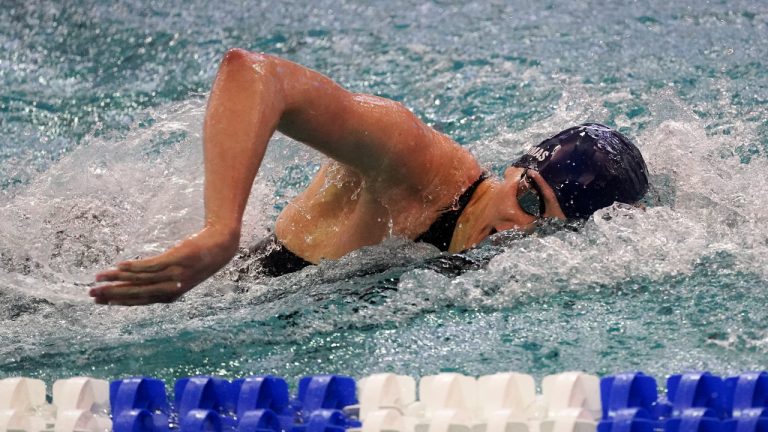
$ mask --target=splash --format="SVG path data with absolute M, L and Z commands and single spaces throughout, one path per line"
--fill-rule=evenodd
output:
M 85 300 L 83 285 L 91 281 L 93 272 L 126 258 L 156 254 L 200 228 L 203 222 L 201 127 L 204 101 L 194 100 L 164 108 L 153 113 L 151 125 L 139 125 L 124 137 L 96 138 L 65 157 L 34 181 L 18 190 L 0 206 L 5 217 L 1 223 L 0 249 L 4 270 L 10 274 L 32 276 L 32 283 L 16 286 L 28 294 L 49 297 L 54 294 Z M 247 215 L 247 230 L 255 235 L 265 230 L 271 214 L 269 208 L 275 190 L 259 180 L 250 197 L 252 204 Z M 276 169 L 267 162 L 266 166 L 269 171 Z
M 217 357 L 208 351 L 220 344 L 203 336 L 237 329 L 253 341 L 284 347 L 335 334 L 347 343 L 359 333 L 382 338 L 390 326 L 406 326 L 395 340 L 379 341 L 398 354 L 390 358 L 412 373 L 429 370 L 424 359 L 416 362 L 404 345 L 425 337 L 430 317 L 457 330 L 487 325 L 521 306 L 527 315 L 535 311 L 524 306 L 569 296 L 598 305 L 618 292 L 643 286 L 666 299 L 693 295 L 687 283 L 702 279 L 702 270 L 719 274 L 749 274 L 765 278 L 766 234 L 758 228 L 766 223 L 766 203 L 755 191 L 765 187 L 766 160 L 754 159 L 745 165 L 730 149 L 732 137 L 708 134 L 703 124 L 673 95 L 662 92 L 644 120 L 648 125 L 635 138 L 647 160 L 655 188 L 644 209 L 620 205 L 601 210 L 579 229 L 551 229 L 526 237 L 502 235 L 496 240 L 464 255 L 458 272 L 447 271 L 434 248 L 397 238 L 274 280 L 250 274 L 249 263 L 237 258 L 213 279 L 190 292 L 180 303 L 135 309 L 93 307 L 84 293 L 93 273 L 121 258 L 156 253 L 199 227 L 202 220 L 201 130 L 203 101 L 172 105 L 155 113 L 152 125 L 138 126 L 121 140 L 97 139 L 66 157 L 3 204 L 3 213 L 15 215 L 2 221 L 0 291 L 6 303 L 1 310 L 9 349 L 23 354 L 9 357 L 10 367 L 23 370 L 31 359 L 52 350 L 66 353 L 65 341 L 76 331 L 85 364 L 142 341 L 155 340 L 147 354 L 159 351 L 171 334 L 198 346 L 203 358 Z M 244 245 L 266 233 L 283 201 L 305 183 L 321 159 L 284 137 L 276 137 L 254 186 L 246 219 Z M 506 132 L 475 146 L 485 164 L 497 152 L 522 153 L 525 144 L 568 124 L 588 120 L 601 109 L 583 104 L 587 97 L 565 94 L 554 116 L 519 132 Z M 725 330 L 712 336 L 715 347 L 746 345 L 762 351 L 763 332 L 750 336 Z M 579 334 L 596 325 L 595 317 L 578 320 Z M 125 363 L 110 361 L 101 373 L 129 368 Z M 247 348 L 243 355 L 283 356 L 283 349 L 257 354 Z M 439 359 L 448 354 L 434 346 L 427 358 Z M 238 366 L 225 368 L 236 375 L 246 362 L 236 354 Z M 167 361 L 158 364 L 165 374 L 178 373 Z M 50 341 L 43 347 L 28 345 L 24 338 Z M 65 320 L 69 325 L 52 329 L 48 320 Z M 339 362 L 354 357 L 356 349 L 349 346 Z M 526 324 L 529 332 L 538 329 L 535 318 Z M 497 352 L 485 340 L 477 348 Z M 358 369 L 376 371 L 375 361 Z M 382 350 L 382 345 L 366 345 L 360 349 Z M 454 314 L 455 309 L 484 312 Z M 144 358 L 140 367 L 151 367 L 152 362 Z M 559 345 L 556 339 L 535 343 Z M 481 324 L 468 324 L 465 319 L 478 319 Z M 564 366 L 561 362 L 550 362 L 553 369 Z M 193 343 L 182 335 L 195 335 Z M 297 371 L 308 366 L 299 361 Z
M 366 4 L 321 0 L 312 5 L 291 0 L 255 3 L 248 8 L 193 1 L 186 7 L 156 5 L 150 12 L 141 1 L 67 8 L 47 2 L 1 14 L 0 77 L 10 90 L 0 101 L 3 135 L 19 139 L 2 149 L 0 215 L 0 369 L 3 373 L 57 378 L 86 373 L 103 378 L 146 373 L 169 379 L 185 374 L 212 373 L 229 376 L 268 372 L 290 377 L 328 370 L 363 375 L 387 369 L 415 376 L 450 369 L 477 375 L 518 369 L 538 375 L 571 368 L 600 373 L 639 368 L 660 376 L 674 370 L 710 368 L 720 372 L 764 366 L 768 328 L 765 308 L 766 248 L 765 68 L 757 59 L 765 58 L 765 10 L 751 0 L 709 4 L 639 0 L 611 11 L 591 2 L 466 2 L 451 5 L 397 1 Z M 503 235 L 451 262 L 430 249 L 399 239 L 282 278 L 259 278 L 243 270 L 238 260 L 176 303 L 137 309 L 95 307 L 85 294 L 93 273 L 123 258 L 153 254 L 199 228 L 203 218 L 200 131 L 204 101 L 194 95 L 208 88 L 220 55 L 232 45 L 271 52 L 318 69 L 350 89 L 394 98 L 469 148 L 491 169 L 500 169 L 534 143 L 573 124 L 594 119 L 615 126 L 638 143 L 648 162 L 654 188 L 644 211 L 619 206 L 603 210 L 577 231 L 559 227 L 525 238 Z M 321 157 L 282 137 L 276 137 L 255 183 L 246 218 L 244 246 L 266 234 L 279 210 L 315 173 Z M 131 120 L 149 109 L 145 122 Z

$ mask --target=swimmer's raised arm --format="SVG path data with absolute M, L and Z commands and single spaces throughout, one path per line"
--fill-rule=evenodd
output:
M 425 125 L 400 104 L 381 98 L 348 92 L 322 74 L 288 61 L 271 56 L 233 49 L 225 55 L 212 88 L 204 122 L 205 198 L 205 225 L 203 229 L 162 254 L 151 258 L 123 262 L 115 269 L 97 274 L 97 282 L 112 282 L 92 289 L 90 293 L 97 303 L 125 304 L 130 305 L 172 301 L 222 268 L 234 255 L 238 247 L 243 214 L 252 185 L 262 161 L 269 140 L 276 129 L 316 149 L 372 179 L 421 188 L 429 183 L 424 167 L 433 164 L 433 153 L 446 144 L 445 138 Z

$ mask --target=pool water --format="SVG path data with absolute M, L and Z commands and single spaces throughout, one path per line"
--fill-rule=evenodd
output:
M 542 375 L 573 369 L 599 374 L 641 369 L 660 378 L 672 372 L 706 369 L 722 374 L 766 367 L 768 348 L 768 100 L 768 4 L 762 1 L 477 1 L 219 1 L 43 1 L 6 1 L 0 13 L 0 338 L 0 377 L 22 375 L 52 380 L 78 375 L 112 378 L 142 374 L 169 380 L 186 375 L 213 374 L 228 378 L 269 372 L 290 378 L 317 373 L 343 373 L 360 377 L 380 371 L 418 376 L 450 370 L 475 375 L 512 370 Z M 242 256 L 175 304 L 133 308 L 95 306 L 86 294 L 95 273 L 118 260 L 156 253 L 199 228 L 202 220 L 201 124 L 206 97 L 220 57 L 231 46 L 277 54 L 321 71 L 350 89 L 400 100 L 432 126 L 454 137 L 497 173 L 532 144 L 576 122 L 599 121 L 615 127 L 636 141 L 646 158 L 653 183 L 644 211 L 617 206 L 602 210 L 582 227 L 551 227 L 526 238 L 502 233 L 464 256 L 461 271 L 432 247 L 397 239 L 279 278 L 258 278 Z M 245 223 L 243 246 L 264 237 L 282 206 L 306 184 L 324 159 L 288 138 L 276 136 L 253 188 Z

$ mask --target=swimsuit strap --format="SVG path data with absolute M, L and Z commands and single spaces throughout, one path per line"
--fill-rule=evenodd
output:
M 474 193 L 482 182 L 488 178 L 487 173 L 483 172 L 479 178 L 470 186 L 461 195 L 452 206 L 444 210 L 440 215 L 425 232 L 420 235 L 415 241 L 429 243 L 437 247 L 442 251 L 447 251 L 450 245 L 455 228 L 462 213 L 470 201 Z

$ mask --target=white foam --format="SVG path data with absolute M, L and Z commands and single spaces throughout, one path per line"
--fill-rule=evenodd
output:
M 6 301 L 0 313 L 9 317 L 0 329 L 8 353 L 33 358 L 51 348 L 29 340 L 51 340 L 60 345 L 76 336 L 101 347 L 112 343 L 172 335 L 180 331 L 264 319 L 322 304 L 319 310 L 299 317 L 300 324 L 281 331 L 280 337 L 300 338 L 357 325 L 402 322 L 445 307 L 486 307 L 494 310 L 515 305 L 520 292 L 540 294 L 567 289 L 598 289 L 636 278 L 652 280 L 691 273 L 701 260 L 722 253 L 732 257 L 736 268 L 768 277 L 767 196 L 768 162 L 761 156 L 744 165 L 733 152 L 734 142 L 754 141 L 749 124 L 738 125 L 737 136 L 714 134 L 673 95 L 660 93 L 648 114 L 626 121 L 632 130 L 643 130 L 633 137 L 646 157 L 654 184 L 654 198 L 646 211 L 618 206 L 600 211 L 578 232 L 563 230 L 513 241 L 483 269 L 454 277 L 426 269 L 409 270 L 388 288 L 380 288 L 381 270 L 365 277 L 365 270 L 393 263 L 404 268 L 436 254 L 433 248 L 396 239 L 355 253 L 338 262 L 329 262 L 283 278 L 228 281 L 226 272 L 187 294 L 182 302 L 134 309 L 94 307 L 85 293 L 94 273 L 120 259 L 158 252 L 199 227 L 203 217 L 200 127 L 205 103 L 197 100 L 158 109 L 153 126 L 135 129 L 124 137 L 95 138 L 54 165 L 32 183 L 0 202 L 0 240 L 0 293 Z M 283 137 L 276 137 L 255 183 L 246 218 L 244 244 L 258 238 L 269 228 L 276 213 L 274 204 L 297 192 L 295 186 L 311 175 L 321 158 Z M 519 132 L 504 130 L 495 137 L 472 146 L 483 163 L 490 164 L 503 157 L 509 160 L 523 152 L 527 145 L 573 123 L 590 120 L 602 113 L 602 99 L 583 89 L 575 89 L 564 96 L 554 115 Z M 298 174 L 288 187 L 281 185 L 289 168 Z M 382 358 L 393 355 L 384 351 L 400 348 L 382 344 Z M 442 347 L 424 357 L 440 357 Z M 53 319 L 67 325 L 48 325 Z M 344 297 L 340 304 L 326 302 Z M 612 94 L 610 101 L 624 96 Z
M 654 97 L 656 101 L 647 117 L 640 120 L 650 124 L 643 132 L 631 138 L 637 143 L 645 157 L 653 182 L 647 210 L 618 205 L 599 211 L 577 232 L 561 230 L 551 235 L 536 235 L 512 242 L 505 252 L 492 259 L 487 269 L 462 275 L 451 281 L 450 286 L 466 288 L 458 291 L 467 302 L 498 306 L 511 304 L 519 291 L 538 292 L 614 283 L 633 278 L 657 278 L 690 273 L 701 259 L 723 252 L 734 256 L 738 269 L 767 276 L 768 235 L 763 228 L 768 218 L 768 198 L 763 192 L 768 186 L 768 162 L 761 156 L 744 165 L 733 152 L 734 142 L 756 139 L 747 125 L 738 125 L 743 131 L 741 136 L 707 134 L 705 122 L 700 120 L 672 92 L 662 91 Z M 572 124 L 593 120 L 602 99 L 566 95 L 552 117 L 521 132 L 505 132 L 494 139 L 474 146 L 482 160 L 491 165 L 499 157 L 511 159 L 547 135 Z M 503 295 L 490 297 L 476 287 L 499 285 L 503 285 Z M 413 289 L 414 278 L 405 278 L 400 285 L 405 290 Z
M 72 285 L 91 282 L 94 273 L 118 260 L 156 254 L 203 226 L 203 177 L 201 131 L 204 101 L 193 100 L 159 109 L 153 114 L 154 124 L 147 127 L 136 127 L 124 137 L 95 138 L 63 158 L 34 181 L 0 204 L 0 212 L 7 216 L 0 220 L 0 253 L 6 262 L 5 269 L 9 274 L 0 278 L 11 285 L 22 287 L 24 292 L 47 297 L 56 294 L 85 300 L 83 289 Z M 244 222 L 244 243 L 263 236 L 275 214 L 273 176 L 289 163 L 305 162 L 317 157 L 312 151 L 299 158 L 291 157 L 295 150 L 282 148 L 288 140 L 279 136 L 264 163 L 263 172 L 254 184 Z M 28 286 L 22 278 L 15 278 L 20 274 L 34 274 Z

